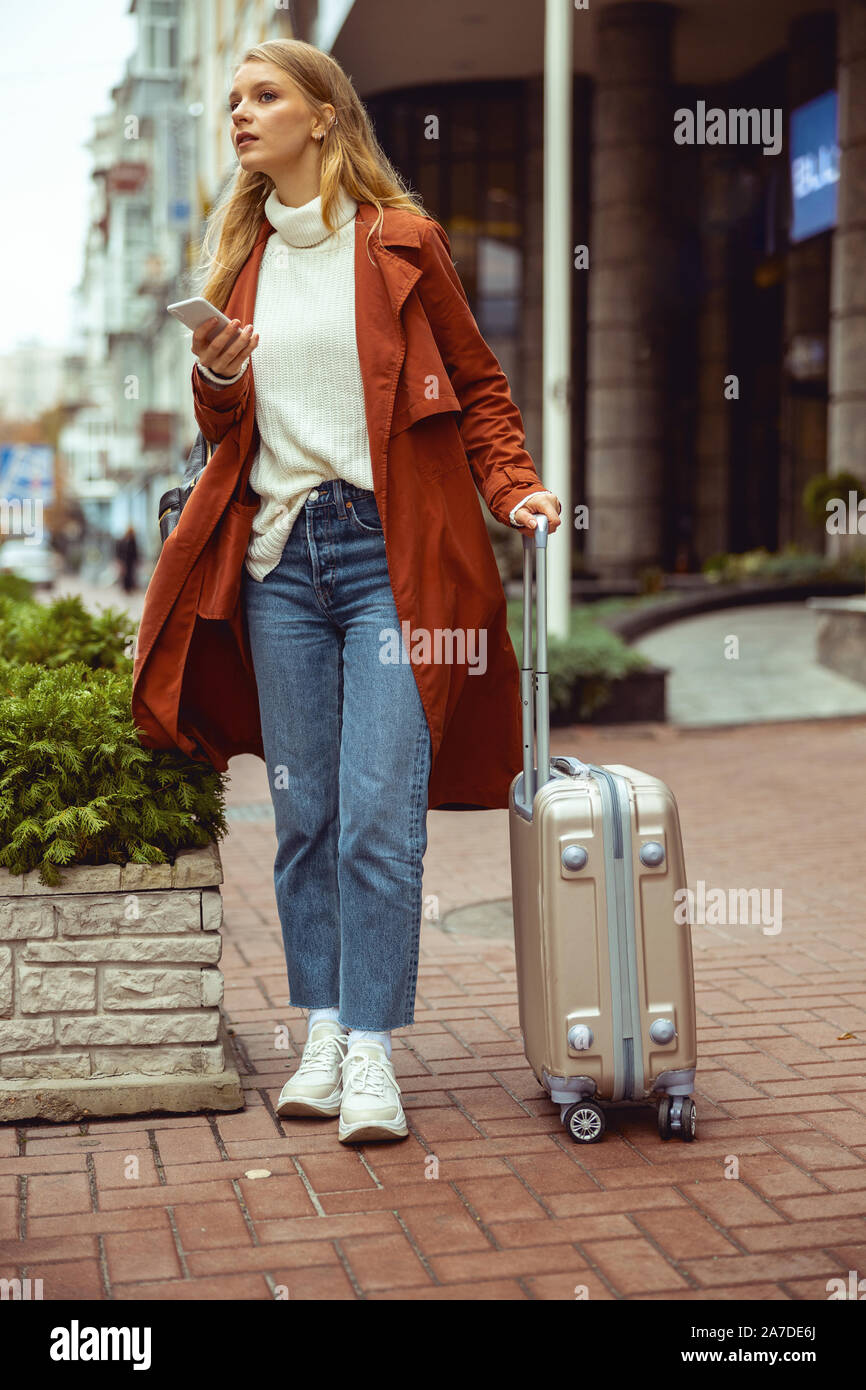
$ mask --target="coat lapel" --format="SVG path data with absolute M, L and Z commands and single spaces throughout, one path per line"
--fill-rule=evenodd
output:
M 248 257 L 234 285 L 225 310 L 227 317 L 239 319 L 242 327 L 248 323 L 254 323 L 255 306 L 260 268 L 266 243 L 274 229 L 265 218 L 260 227 L 252 251 Z M 249 361 L 250 388 L 246 406 L 240 422 L 239 436 L 237 442 L 238 457 L 241 462 L 244 484 L 248 478 L 255 452 L 254 443 L 255 427 L 255 384 L 253 368 L 254 356 Z
M 380 231 L 368 239 L 369 231 L 375 224 L 377 210 L 372 204 L 360 204 L 355 218 L 355 285 L 356 341 L 365 399 L 365 409 L 375 490 L 380 509 L 384 517 L 388 447 L 397 383 L 406 353 L 406 336 L 401 317 L 402 306 L 421 273 L 421 269 L 390 251 L 387 246 L 420 246 L 419 235 L 412 214 L 386 207 Z
M 367 240 L 378 214 L 374 204 L 360 203 L 355 218 L 355 244 L 354 253 L 356 342 L 364 391 L 366 417 L 376 495 L 385 501 L 388 446 L 397 384 L 406 353 L 406 336 L 401 317 L 402 305 L 423 272 L 388 248 L 393 246 L 418 247 L 421 243 L 413 214 L 385 207 L 381 229 Z M 274 229 L 264 218 L 252 250 L 234 286 L 225 311 L 227 316 L 254 323 L 256 292 L 264 248 Z M 250 363 L 251 389 L 239 442 L 240 458 L 249 457 L 255 411 L 253 358 Z

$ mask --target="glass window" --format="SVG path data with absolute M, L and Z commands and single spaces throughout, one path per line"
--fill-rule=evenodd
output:
M 456 227 L 467 230 L 477 231 L 478 219 L 479 170 L 476 161 L 461 160 L 452 164 L 448 171 L 450 190 L 450 222 Z
M 518 335 L 520 327 L 521 258 L 517 248 L 494 238 L 480 237 L 478 243 L 478 291 L 477 318 L 484 335 Z
M 453 84 L 380 94 L 365 103 L 384 151 L 429 211 L 447 230 L 456 268 L 482 333 L 506 373 L 516 400 L 520 394 L 524 236 L 522 197 L 524 148 L 524 87 L 520 81 L 510 82 Z M 426 139 L 427 119 L 433 114 L 439 118 L 439 139 Z
M 519 146 L 518 133 L 518 114 L 521 104 L 518 88 L 513 95 L 486 96 L 482 103 L 484 122 L 484 144 L 488 154 L 515 154 Z
M 454 99 L 449 118 L 449 131 L 452 157 L 476 155 L 479 149 L 479 118 L 478 103 L 468 95 Z
M 145 49 L 146 61 L 149 68 L 158 71 L 163 71 L 176 65 L 177 53 L 177 41 L 175 22 L 157 19 L 145 26 Z
M 426 161 L 413 171 L 412 184 L 420 197 L 426 210 L 439 220 L 441 220 L 439 209 L 441 209 L 440 188 L 440 166 L 438 161 Z
M 519 239 L 521 231 L 521 221 L 518 203 L 518 170 L 515 160 L 492 160 L 488 163 L 485 193 L 484 220 L 485 227 L 490 235 L 509 240 Z

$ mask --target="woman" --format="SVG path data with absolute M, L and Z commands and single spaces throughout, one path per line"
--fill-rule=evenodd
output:
M 240 391 L 255 351 L 255 422 L 260 440 L 248 480 L 259 501 L 245 554 L 242 595 L 278 837 L 274 876 L 292 1003 L 310 1011 L 301 1063 L 278 1097 L 277 1114 L 338 1116 L 341 1142 L 406 1137 L 407 1128 L 391 1058 L 391 1030 L 413 1023 L 421 913 L 421 885 L 432 748 L 420 668 L 439 654 L 408 655 L 389 570 L 390 549 L 376 495 L 368 390 L 370 347 L 355 296 L 356 226 L 360 210 L 375 209 L 393 230 L 396 208 L 413 215 L 404 240 L 417 243 L 423 272 L 405 311 L 414 343 L 420 340 L 419 304 L 432 324 L 445 297 L 462 297 L 459 343 L 429 349 L 425 365 L 453 362 L 452 372 L 427 372 L 423 402 L 398 395 L 390 432 L 414 424 L 419 440 L 469 414 L 474 387 L 460 367 L 481 360 L 493 379 L 499 418 L 472 409 L 474 431 L 509 425 L 518 468 L 504 471 L 511 524 L 529 532 L 538 512 L 558 527 L 560 504 L 541 484 L 521 448 L 519 418 L 498 365 L 482 340 L 436 239 L 448 240 L 404 187 L 379 147 L 357 94 L 337 62 L 311 45 L 291 39 L 249 48 L 234 76 L 228 106 L 240 170 L 212 225 L 222 227 L 217 251 L 206 236 L 203 296 L 222 309 L 265 217 L 269 223 L 256 286 L 255 325 L 235 319 L 212 339 L 213 321 L 193 334 L 194 388 L 200 424 L 214 419 L 221 392 Z M 429 467 L 422 494 L 434 500 L 456 471 L 469 476 L 463 452 Z M 389 502 L 389 531 L 402 523 Z M 432 512 L 416 521 L 419 529 L 434 525 Z M 383 349 L 375 365 L 391 370 Z

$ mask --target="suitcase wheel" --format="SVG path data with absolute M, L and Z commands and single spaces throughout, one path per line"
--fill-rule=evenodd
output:
M 686 1098 L 683 1105 L 681 1117 L 681 1139 L 685 1142 L 692 1142 L 696 1136 L 697 1113 L 695 1104 L 691 1098 Z
M 691 1098 L 673 1097 L 666 1095 L 661 1098 L 658 1110 L 658 1124 L 659 1134 L 662 1140 L 670 1140 L 675 1134 L 684 1142 L 691 1142 L 695 1139 L 697 1114 L 694 1102 Z
M 658 1127 L 660 1138 L 664 1141 L 669 1140 L 672 1136 L 672 1131 L 670 1122 L 671 1100 L 670 1096 L 664 1095 L 661 1100 L 658 1109 Z
M 603 1111 L 596 1103 L 589 1101 L 580 1101 L 568 1109 L 563 1117 L 563 1123 L 574 1141 L 580 1143 L 596 1143 L 602 1138 L 605 1128 L 605 1121 Z

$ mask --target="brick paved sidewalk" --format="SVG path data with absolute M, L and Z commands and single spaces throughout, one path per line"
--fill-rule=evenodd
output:
M 611 1113 L 602 1144 L 574 1145 L 525 1062 L 519 1038 L 513 950 L 509 941 L 452 935 L 425 923 L 415 1026 L 395 1033 L 394 1060 L 411 1131 L 406 1141 L 349 1148 L 337 1144 L 335 1121 L 277 1120 L 272 1107 L 306 1035 L 299 1011 L 290 1009 L 270 874 L 274 841 L 270 820 L 242 813 L 224 847 L 226 1008 L 235 1036 L 248 1102 L 244 1113 L 0 1128 L 0 1277 L 43 1277 L 46 1298 L 137 1299 L 291 1299 L 573 1299 L 580 1284 L 596 1299 L 827 1299 L 826 1280 L 866 1270 L 866 936 L 862 899 L 866 719 L 686 731 L 660 726 L 553 731 L 553 751 L 639 765 L 669 781 L 680 804 L 690 885 L 782 889 L 784 918 L 779 935 L 764 935 L 759 925 L 693 927 L 699 1012 L 698 1143 L 660 1142 L 652 1110 Z M 431 813 L 424 887 L 445 914 L 466 905 L 510 895 L 506 812 Z M 232 804 L 252 805 L 267 797 L 262 763 L 244 758 L 233 764 Z M 275 1048 L 278 1024 L 291 1029 L 293 1055 Z M 130 1154 L 139 1157 L 139 1177 L 128 1178 Z

